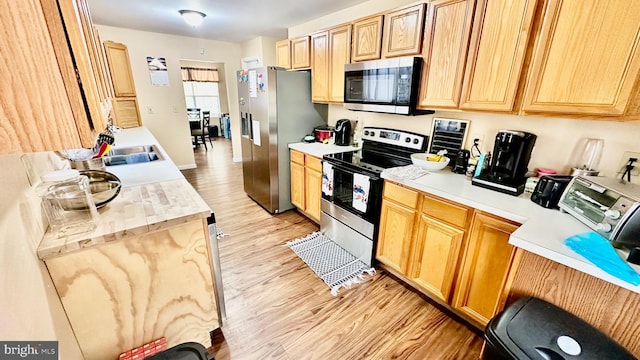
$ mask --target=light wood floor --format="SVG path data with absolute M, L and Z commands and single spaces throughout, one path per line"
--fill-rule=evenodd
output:
M 232 162 L 231 141 L 219 137 L 206 153 L 203 148 L 195 150 L 197 169 L 183 171 L 184 175 L 214 210 L 218 227 L 228 235 L 219 241 L 223 281 L 227 310 L 227 318 L 222 328 L 222 335 L 216 337 L 209 351 L 217 360 L 272 359 L 325 359 L 329 360 L 354 359 L 478 359 L 482 345 L 482 337 L 478 331 L 452 318 L 384 271 L 377 268 L 377 274 L 365 282 L 347 290 L 341 289 L 337 297 L 331 296 L 329 288 L 283 243 L 318 230 L 317 225 L 295 211 L 289 211 L 273 216 L 250 199 L 243 191 L 242 164 Z

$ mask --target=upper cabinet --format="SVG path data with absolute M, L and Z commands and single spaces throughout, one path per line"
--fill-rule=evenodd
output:
M 384 15 L 384 26 L 382 46 L 382 56 L 386 58 L 389 57 L 413 55 L 420 53 L 422 42 L 422 37 L 424 26 L 424 15 L 426 5 L 422 3 L 393 11 Z
M 86 15 L 72 0 L 24 0 L 0 2 L 0 31 L 4 34 L 0 38 L 1 58 L 5 71 L 0 87 L 0 154 L 55 150 L 69 148 L 92 147 L 95 141 L 95 134 L 105 126 L 100 107 L 98 87 L 93 76 L 93 68 L 80 19 Z
M 531 34 L 533 21 L 537 0 L 478 0 L 466 64 L 460 104 L 460 109 L 478 110 L 513 111 L 514 104 L 522 71 L 528 40 Z
M 329 102 L 344 102 L 344 65 L 350 63 L 351 53 L 351 40 L 352 36 L 351 29 L 351 25 L 347 24 L 329 30 Z
M 322 31 L 311 35 L 311 64 L 312 68 L 311 75 L 312 99 L 313 102 L 327 102 L 329 97 L 329 89 L 328 85 L 329 75 L 328 73 L 329 69 L 329 36 L 328 31 Z
M 127 47 L 123 44 L 105 40 L 104 45 L 109 66 L 114 93 L 115 97 L 127 97 L 136 96 L 135 87 L 131 70 Z
M 634 102 L 638 92 L 635 86 L 640 69 L 640 1 L 611 1 L 605 0 L 573 1 L 547 0 L 544 5 L 541 29 L 533 53 L 522 109 L 526 112 L 539 112 L 608 115 L 618 115 L 629 114 L 629 106 Z
M 298 38 L 292 39 L 290 43 L 291 55 L 291 68 L 294 69 L 308 68 L 311 66 L 310 57 L 310 36 L 303 36 Z
M 351 24 L 346 24 L 323 31 L 318 32 L 311 35 L 311 42 L 312 94 L 312 100 L 315 102 L 342 102 L 344 97 L 344 65 L 350 63 L 351 53 Z
M 381 46 L 383 27 L 383 14 L 371 17 L 361 19 L 353 23 L 352 46 L 352 54 L 351 59 L 353 62 L 379 59 L 381 58 Z
M 475 4 L 475 0 L 436 0 L 431 2 L 425 30 L 425 46 L 423 50 L 423 67 L 418 107 L 426 109 L 439 108 L 457 108 L 459 103 L 465 64 Z
M 113 114 L 115 125 L 125 128 L 142 126 L 141 125 L 134 81 L 127 49 L 126 45 L 109 41 L 105 41 L 104 46 L 109 66 L 114 95 L 113 102 Z
M 287 69 L 291 69 L 291 59 L 290 40 L 286 39 L 276 43 L 276 66 L 281 67 Z

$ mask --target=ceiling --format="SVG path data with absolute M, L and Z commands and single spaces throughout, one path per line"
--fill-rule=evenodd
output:
M 271 37 L 283 39 L 287 37 L 287 28 L 303 23 L 308 21 L 367 1 L 368 0 L 315 0 L 311 1 L 291 0 L 186 0 L 182 1 L 168 0 L 87 0 L 89 5 L 93 22 L 97 24 L 161 33 L 209 39 L 236 43 L 246 41 L 261 36 Z M 196 10 L 206 14 L 203 24 L 196 28 L 191 27 L 183 21 L 177 11 L 182 9 Z

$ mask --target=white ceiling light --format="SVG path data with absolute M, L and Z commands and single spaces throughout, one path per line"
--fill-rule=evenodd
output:
M 194 27 L 199 26 L 203 21 L 204 17 L 207 15 L 203 13 L 198 11 L 190 10 L 179 10 L 180 15 L 182 16 L 186 23 Z

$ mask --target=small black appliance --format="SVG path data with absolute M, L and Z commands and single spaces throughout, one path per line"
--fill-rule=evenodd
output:
M 573 176 L 553 175 L 545 175 L 540 178 L 531 196 L 531 201 L 545 208 L 558 209 L 558 205 L 560 198 L 570 181 L 572 180 Z
M 334 133 L 335 145 L 340 146 L 347 146 L 351 145 L 351 131 L 352 129 L 350 120 L 346 119 L 341 119 L 336 122 Z
M 458 151 L 455 161 L 455 163 L 452 169 L 452 172 L 460 174 L 465 174 L 465 173 L 467 169 L 470 156 L 470 152 L 469 150 L 465 150 L 463 149 Z
M 472 179 L 472 184 L 516 196 L 523 192 L 526 179 L 527 168 L 537 136 L 527 132 L 511 130 L 500 130 L 496 136 L 490 164 L 479 176 Z

